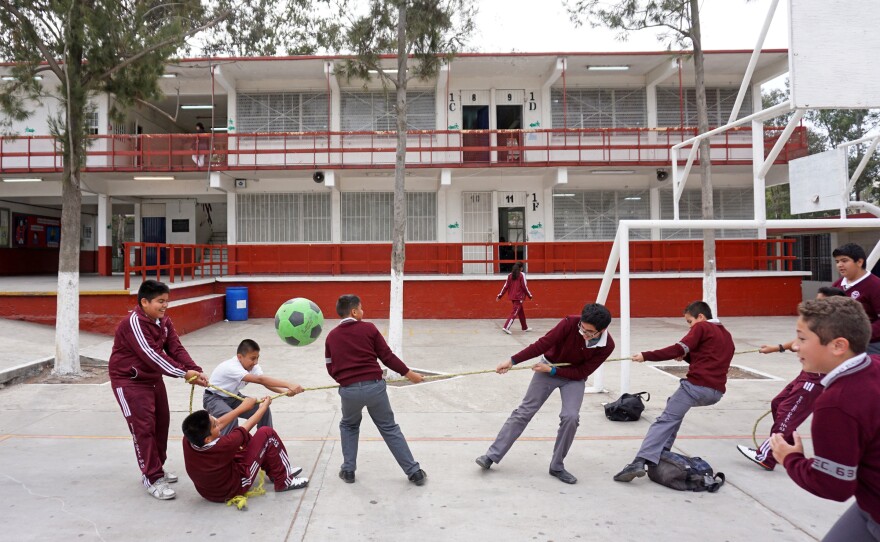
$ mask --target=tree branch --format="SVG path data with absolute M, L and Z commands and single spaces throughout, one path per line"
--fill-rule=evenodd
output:
M 15 17 L 24 28 L 26 32 L 33 36 L 35 44 L 48 63 L 50 68 L 53 72 L 60 80 L 64 81 L 64 73 L 52 54 L 47 45 L 40 39 L 38 34 L 28 18 L 9 2 L 5 0 L 0 0 L 0 6 L 2 6 Z

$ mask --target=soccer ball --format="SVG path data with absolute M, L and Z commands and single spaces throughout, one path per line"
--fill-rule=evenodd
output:
M 313 302 L 305 298 L 293 298 L 282 304 L 277 311 L 275 317 L 275 327 L 279 337 L 290 345 L 299 346 L 304 346 L 312 343 L 320 336 L 324 320 L 321 309 Z

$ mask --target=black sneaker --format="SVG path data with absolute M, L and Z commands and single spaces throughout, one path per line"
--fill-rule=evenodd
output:
M 355 483 L 355 475 L 354 471 L 340 470 L 339 477 L 345 482 L 350 484 Z
M 409 481 L 413 483 L 418 486 L 422 486 L 426 482 L 427 474 L 421 468 L 419 470 L 412 474 L 408 477 Z
M 574 484 L 577 482 L 577 478 L 569 472 L 564 469 L 558 470 L 556 471 L 551 469 L 549 472 L 550 475 L 557 478 L 561 481 L 567 484 Z
M 638 477 L 642 477 L 646 475 L 645 464 L 637 462 L 628 464 L 618 473 L 613 478 L 614 481 L 623 482 L 629 482 Z
M 486 455 L 483 455 L 475 459 L 476 464 L 477 464 L 482 468 L 488 470 L 494 462 Z

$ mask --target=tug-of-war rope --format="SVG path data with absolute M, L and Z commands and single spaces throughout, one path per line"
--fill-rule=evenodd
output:
M 264 494 L 264 472 L 260 471 L 259 482 L 244 495 L 237 496 L 226 502 L 227 506 L 236 506 L 240 511 L 247 506 L 247 498 Z M 497 369 L 488 369 L 455 373 L 423 376 L 423 382 L 428 381 L 446 379 L 456 377 L 495 373 Z M 208 383 L 207 387 L 240 401 L 244 400 L 245 398 L 221 388 Z M 198 377 L 192 377 L 186 381 L 191 384 L 189 411 L 193 411 L 194 392 L 196 385 L 192 382 Z M 756 435 L 758 423 L 772 411 L 768 411 L 758 418 L 753 427 L 752 438 L 756 448 L 758 447 Z M 339 384 L 304 388 L 302 392 L 340 388 Z M 527 366 L 523 365 L 510 367 L 509 371 L 531 370 L 535 364 Z M 735 352 L 733 356 L 760 352 L 759 348 L 758 349 Z M 630 360 L 632 358 L 616 358 L 605 360 L 605 363 Z M 407 378 L 387 380 L 387 383 L 409 382 Z M 273 401 L 278 398 L 286 397 L 288 393 L 281 393 L 270 397 Z M 567 363 L 547 364 L 551 367 L 563 367 L 571 365 Z M 261 403 L 262 399 L 256 402 Z

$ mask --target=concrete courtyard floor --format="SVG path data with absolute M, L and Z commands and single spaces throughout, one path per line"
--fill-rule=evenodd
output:
M 815 498 L 792 483 L 782 468 L 767 473 L 738 454 L 736 444 L 750 444 L 753 424 L 769 407 L 769 401 L 801 368 L 792 354 L 742 354 L 733 363 L 769 374 L 775 379 L 730 381 L 724 399 L 715 406 L 691 410 L 676 442 L 676 451 L 705 458 L 729 480 L 717 494 L 678 492 L 642 479 L 624 485 L 610 478 L 631 459 L 647 429 L 677 386 L 677 379 L 647 364 L 632 364 L 632 389 L 653 394 L 641 421 L 616 424 L 605 419 L 602 404 L 619 396 L 620 363 L 606 363 L 604 394 L 586 394 L 578 434 L 565 465 L 578 479 L 577 485 L 565 485 L 547 474 L 558 422 L 559 395 L 551 397 L 501 464 L 483 472 L 473 461 L 485 451 L 529 385 L 530 371 L 477 375 L 388 390 L 397 419 L 415 455 L 430 478 L 424 487 L 408 483 L 366 414 L 363 422 L 356 484 L 344 484 L 337 475 L 342 460 L 338 437 L 339 399 L 335 390 L 312 391 L 272 403 L 274 422 L 293 460 L 311 480 L 308 489 L 251 498 L 246 512 L 201 500 L 184 471 L 180 424 L 189 410 L 190 387 L 179 380 L 166 380 L 172 412 L 168 467 L 180 475 L 175 501 L 156 501 L 142 487 L 130 437 L 108 384 L 17 384 L 0 389 L 0 539 L 12 541 L 258 540 L 263 541 L 480 541 L 485 540 L 534 541 L 803 541 L 820 539 L 848 505 Z M 405 361 L 414 368 L 451 373 L 493 368 L 555 325 L 557 320 L 533 320 L 534 333 L 501 334 L 498 320 L 410 320 L 405 322 Z M 264 372 L 311 387 L 333 384 L 323 365 L 323 337 L 339 321 L 329 319 L 322 338 L 308 347 L 292 348 L 276 338 L 271 319 L 221 323 L 184 336 L 183 343 L 207 372 L 232 355 L 240 339 L 253 338 L 261 344 Z M 732 318 L 725 321 L 740 351 L 793 338 L 794 318 Z M 633 351 L 664 347 L 687 332 L 683 318 L 634 320 Z M 16 360 L 44 357 L 51 344 L 46 327 L 0 320 L 0 336 L 15 339 Z M 94 351 L 110 353 L 106 338 L 91 335 L 81 340 Z M 770 430 L 769 417 L 758 425 L 759 440 Z M 252 383 L 247 394 L 263 395 Z M 614 321 L 611 334 L 617 338 L 619 323 Z M 387 321 L 375 321 L 384 333 Z M 800 431 L 808 438 L 808 423 Z

